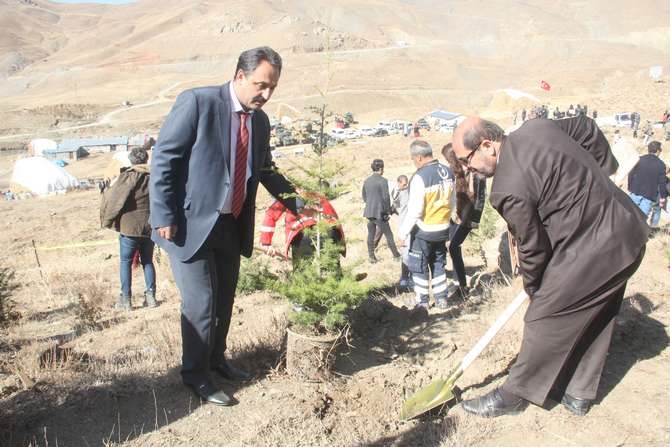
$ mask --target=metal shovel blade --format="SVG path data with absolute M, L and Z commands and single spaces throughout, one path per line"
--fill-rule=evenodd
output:
M 517 296 L 506 308 L 504 311 L 476 344 L 465 356 L 458 366 L 451 372 L 446 380 L 436 380 L 426 387 L 420 390 L 406 400 L 401 411 L 400 417 L 404 420 L 410 419 L 439 406 L 454 398 L 453 389 L 456 381 L 474 360 L 490 342 L 493 338 L 516 311 L 526 300 L 529 297 L 522 291 Z
M 453 390 L 456 380 L 460 375 L 459 371 L 450 375 L 448 379 L 441 379 L 434 381 L 411 396 L 406 400 L 401 410 L 400 416 L 402 420 L 408 420 L 416 417 L 430 410 L 440 406 L 454 398 Z

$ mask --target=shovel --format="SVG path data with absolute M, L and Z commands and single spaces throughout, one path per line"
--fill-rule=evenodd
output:
M 454 399 L 453 389 L 456 381 L 484 349 L 518 309 L 527 300 L 528 296 L 523 290 L 507 307 L 494 323 L 477 343 L 465 356 L 460 363 L 455 369 L 451 370 L 447 379 L 440 379 L 433 382 L 417 392 L 406 400 L 401 410 L 400 417 L 403 420 L 408 420 L 416 417 L 453 399 Z

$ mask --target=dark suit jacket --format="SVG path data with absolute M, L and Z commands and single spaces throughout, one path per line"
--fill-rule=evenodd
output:
M 658 200 L 659 196 L 663 198 L 667 197 L 667 190 L 666 165 L 656 154 L 647 154 L 640 157 L 638 162 L 628 175 L 628 190 L 632 193 L 646 198 L 654 202 Z
M 518 130 L 505 137 L 492 186 L 490 201 L 507 222 L 511 232 L 517 238 L 520 266 L 525 289 L 532 299 L 525 319 L 530 321 L 557 313 L 568 313 L 593 304 L 590 300 L 598 290 L 625 268 L 635 262 L 647 240 L 648 228 L 641 213 L 625 193 L 609 180 L 608 175 L 612 169 L 607 162 L 611 155 L 601 154 L 598 158 L 608 170 L 603 169 L 595 157 L 593 150 L 584 150 L 580 141 L 602 141 L 596 137 L 587 137 L 589 130 L 581 126 L 567 127 L 551 120 L 535 119 L 524 123 Z M 593 132 L 598 127 L 589 127 Z
M 228 165 L 230 150 L 230 116 L 232 109 L 228 83 L 220 86 L 198 88 L 185 91 L 179 95 L 161 130 L 152 156 L 150 194 L 150 219 L 153 230 L 152 238 L 169 253 L 184 261 L 190 259 L 203 244 L 217 221 L 225 193 L 232 186 L 232 177 Z M 253 112 L 252 125 L 252 172 L 247 184 L 246 200 L 237 221 L 241 237 L 242 255 L 250 257 L 253 246 L 255 204 L 258 182 L 262 183 L 270 193 L 279 199 L 292 211 L 296 211 L 297 198 L 285 199 L 280 195 L 295 192 L 286 179 L 276 171 L 269 148 L 270 127 L 267 115 L 260 110 Z M 171 242 L 158 236 L 154 229 L 177 224 L 178 228 L 177 237 Z
M 374 173 L 365 180 L 362 190 L 362 197 L 365 203 L 364 217 L 379 219 L 385 219 L 392 213 L 391 204 L 388 181 L 380 174 Z

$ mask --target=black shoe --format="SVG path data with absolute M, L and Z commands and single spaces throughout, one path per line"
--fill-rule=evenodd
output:
M 224 391 L 217 389 L 210 381 L 206 381 L 198 383 L 184 383 L 193 390 L 195 394 L 207 402 L 217 405 L 226 406 L 231 406 L 238 403 L 235 399 L 229 396 Z
M 252 375 L 247 372 L 234 367 L 232 364 L 225 359 L 217 364 L 211 367 L 211 369 L 219 374 L 222 378 L 233 381 L 246 381 L 251 379 Z
M 499 390 L 497 388 L 485 395 L 474 399 L 466 400 L 461 403 L 462 408 L 467 412 L 482 417 L 491 418 L 507 414 L 515 414 L 522 411 L 525 403 L 524 399 L 519 398 L 510 403 L 505 402 Z
M 369 259 L 369 263 L 374 264 L 378 262 L 378 259 L 374 256 L 370 256 Z
M 578 416 L 585 416 L 589 410 L 591 405 L 591 400 L 587 399 L 583 399 L 575 398 L 565 393 L 561 400 L 561 404 L 572 413 Z

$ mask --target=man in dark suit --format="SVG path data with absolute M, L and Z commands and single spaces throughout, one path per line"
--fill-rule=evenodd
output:
M 218 405 L 233 405 L 235 400 L 214 386 L 210 378 L 211 370 L 230 380 L 244 380 L 250 378 L 249 374 L 232 366 L 224 355 L 238 277 L 241 255 L 249 257 L 252 251 L 254 228 L 255 199 L 259 182 L 292 211 L 297 213 L 301 200 L 283 198 L 295 191 L 286 179 L 276 171 L 269 149 L 270 127 L 268 116 L 260 109 L 269 99 L 277 85 L 282 67 L 281 57 L 272 48 L 262 47 L 245 51 L 240 55 L 233 80 L 221 86 L 197 88 L 181 92 L 161 129 L 152 159 L 150 191 L 150 218 L 153 231 L 152 238 L 168 253 L 174 277 L 181 293 L 182 365 L 181 373 L 183 381 L 205 400 Z
M 641 262 L 648 234 L 643 216 L 628 197 L 608 178 L 618 166 L 601 131 L 589 117 L 581 116 L 564 120 L 530 120 L 508 136 L 494 123 L 473 117 L 463 122 L 454 133 L 453 148 L 460 161 L 471 171 L 487 177 L 494 176 L 490 198 L 492 205 L 503 217 L 517 240 L 520 268 L 525 290 L 531 298 L 525 317 L 524 331 L 519 355 L 504 384 L 484 396 L 464 401 L 462 405 L 466 411 L 486 418 L 519 411 L 527 401 L 543 406 L 547 398 L 559 401 L 574 414 L 585 415 L 595 397 L 611 339 L 615 318 L 623 300 L 626 283 Z
M 390 216 L 392 212 L 388 180 L 383 177 L 384 163 L 382 159 L 374 159 L 371 165 L 373 173 L 365 181 L 362 190 L 362 198 L 365 203 L 364 217 L 368 219 L 367 229 L 368 229 L 367 245 L 370 263 L 374 263 L 378 262 L 374 252 L 375 248 L 375 234 L 378 231 L 386 237 L 387 244 L 393 255 L 394 259 L 400 260 L 401 256 L 396 246 L 389 223 Z

